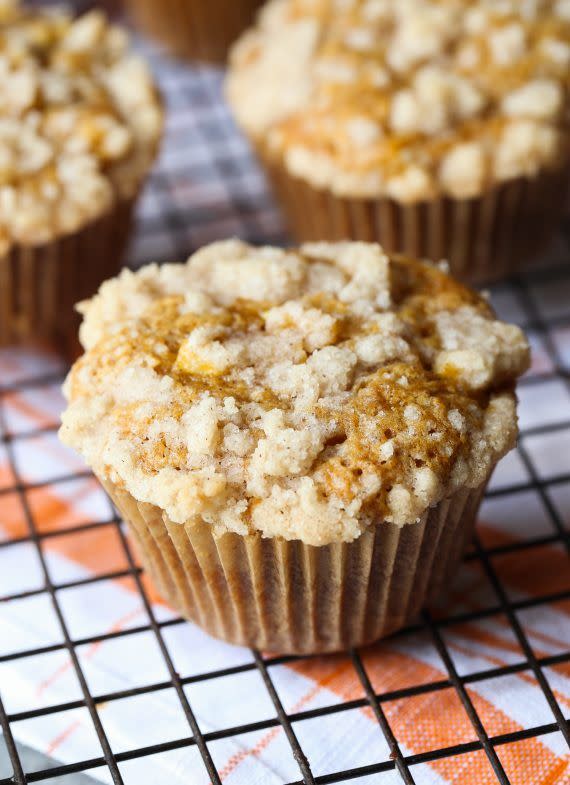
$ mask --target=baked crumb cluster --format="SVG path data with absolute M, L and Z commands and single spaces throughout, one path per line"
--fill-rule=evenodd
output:
M 317 544 L 354 540 L 370 523 L 385 520 L 401 525 L 415 522 L 427 508 L 460 487 L 476 487 L 484 481 L 499 457 L 512 447 L 516 434 L 514 383 L 528 365 L 528 344 L 518 327 L 497 322 L 485 300 L 454 281 L 435 265 L 386 256 L 380 246 L 357 243 L 307 244 L 296 250 L 254 248 L 236 240 L 206 246 L 182 265 L 148 266 L 104 283 L 96 296 L 79 307 L 84 316 L 81 338 L 87 352 L 73 367 L 64 388 L 70 405 L 63 417 L 62 440 L 80 451 L 99 476 L 127 489 L 137 500 L 159 505 L 174 522 L 208 521 L 217 531 L 254 532 Z
M 155 155 L 162 127 L 162 109 L 150 75 L 143 61 L 129 53 L 127 36 L 120 28 L 110 25 L 101 12 L 93 11 L 75 20 L 61 9 L 26 10 L 13 0 L 0 0 L 0 253 L 6 252 L 13 243 L 41 244 L 61 235 L 75 231 L 107 211 L 117 199 L 134 196 Z
M 570 0 L 360 0 L 271 0 L 260 15 L 257 26 L 243 36 L 233 50 L 227 92 L 240 123 L 264 151 L 284 163 L 290 173 L 343 196 L 387 196 L 404 203 L 422 201 L 443 193 L 459 199 L 477 196 L 494 183 L 536 174 L 540 168 L 558 165 L 568 154 L 568 92 L 570 85 Z

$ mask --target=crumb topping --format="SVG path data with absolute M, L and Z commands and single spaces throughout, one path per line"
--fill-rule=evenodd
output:
M 14 0 L 0 0 L 0 253 L 5 253 L 14 242 L 35 245 L 50 241 L 53 237 L 73 232 L 107 211 L 117 199 L 130 197 L 135 194 L 155 155 L 162 128 L 162 108 L 148 69 L 142 61 L 129 52 L 127 36 L 121 29 L 109 24 L 101 12 L 93 11 L 76 19 L 61 9 L 24 9 Z
M 182 265 L 148 266 L 107 281 L 93 299 L 79 305 L 84 318 L 80 336 L 87 353 L 74 365 L 64 388 L 70 405 L 63 416 L 61 439 L 79 450 L 98 475 L 126 488 L 136 499 L 158 505 L 176 522 L 208 521 L 217 531 L 260 532 L 317 545 L 354 539 L 371 523 L 384 520 L 411 525 L 426 509 L 461 486 L 476 487 L 484 481 L 498 459 L 512 447 L 516 434 L 514 383 L 528 366 L 529 348 L 520 328 L 497 321 L 485 300 L 434 265 L 385 254 L 380 246 L 361 243 L 307 244 L 296 250 L 255 248 L 236 240 L 208 245 Z
M 267 154 L 278 157 L 292 174 L 344 196 L 387 196 L 402 202 L 418 202 L 444 193 L 458 199 L 477 196 L 493 184 L 521 176 L 534 176 L 543 167 L 558 166 L 568 154 L 568 116 L 570 77 L 570 17 L 567 0 L 397 0 L 270 0 L 259 16 L 257 25 L 241 37 L 231 54 L 227 92 L 239 122 Z

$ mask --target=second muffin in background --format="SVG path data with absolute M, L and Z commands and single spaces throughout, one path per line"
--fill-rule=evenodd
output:
M 161 103 L 147 66 L 130 49 L 126 32 L 108 22 L 102 13 L 94 11 L 76 19 L 60 8 L 29 9 L 9 0 L 0 0 L 0 345 L 28 341 L 45 341 L 70 353 L 75 348 L 78 323 L 73 304 L 95 292 L 103 280 L 119 271 L 129 234 L 134 203 L 156 156 L 164 122 Z
M 261 6 L 262 0 L 126 0 L 126 4 L 136 22 L 147 35 L 161 42 L 171 54 L 184 59 L 216 64 L 225 64 L 228 51 L 239 35 L 253 20 L 255 11 Z
M 108 491 L 136 539 L 143 562 L 172 606 L 213 634 L 232 642 L 283 652 L 331 651 L 372 641 L 403 626 L 448 582 L 472 533 L 481 497 L 497 461 L 514 445 L 517 432 L 515 382 L 528 365 L 528 344 L 519 328 L 496 321 L 486 301 L 428 263 L 386 256 L 378 244 L 308 244 L 299 249 L 255 248 L 236 240 L 205 247 L 182 265 L 149 266 L 136 273 L 125 270 L 80 307 L 84 317 L 80 338 L 87 352 L 73 367 L 64 389 L 69 402 L 60 434 L 64 442 L 80 451 Z
M 442 3 L 431 0 L 269 0 L 255 27 L 244 35 L 232 52 L 227 91 L 234 113 L 262 159 L 296 240 L 379 240 L 387 249 L 450 262 L 452 272 L 465 280 L 476 282 L 502 277 L 544 249 L 556 229 L 565 206 L 569 179 L 570 5 L 567 0 L 505 0 L 452 0 Z

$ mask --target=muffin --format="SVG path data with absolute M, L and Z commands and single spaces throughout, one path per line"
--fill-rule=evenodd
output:
M 570 3 L 566 0 L 450 0 L 444 3 L 425 0 L 269 0 L 255 26 L 242 37 L 231 53 L 227 94 L 238 121 L 260 155 L 295 238 L 303 241 L 352 239 L 381 242 L 388 251 L 449 261 L 452 273 L 472 283 L 504 277 L 545 249 L 557 228 L 566 203 L 569 178 Z
M 83 455 L 128 523 L 146 567 L 170 605 L 217 637 L 267 650 L 304 653 L 332 651 L 373 641 L 406 624 L 448 581 L 472 533 L 482 495 L 495 463 L 513 446 L 517 432 L 515 382 L 528 366 L 529 348 L 520 328 L 497 321 L 486 301 L 432 264 L 385 254 L 380 245 L 363 243 L 307 244 L 296 250 L 256 247 L 229 240 L 200 249 L 183 265 L 148 266 L 135 273 L 125 270 L 79 308 L 84 317 L 80 335 L 85 352 L 72 369 L 64 387 L 69 406 L 62 417 L 61 439 Z
M 128 523 L 146 567 L 171 605 L 214 635 L 236 643 L 282 652 L 324 652 L 367 643 L 402 627 L 448 580 L 472 533 L 481 497 L 496 462 L 513 446 L 517 432 L 515 381 L 528 365 L 529 348 L 520 328 L 497 321 L 486 301 L 431 264 L 385 254 L 379 245 L 362 243 L 306 244 L 298 250 L 255 248 L 235 240 L 206 246 L 182 265 L 148 266 L 104 283 L 96 297 L 78 306 L 84 317 L 80 337 L 85 350 L 64 384 L 68 404 L 60 433 L 63 442 L 81 452 Z
M 31 340 L 43 340 L 69 351 L 76 340 L 78 321 L 74 315 L 73 304 L 96 292 L 102 281 L 118 272 L 128 236 L 135 199 L 156 155 L 163 122 L 161 104 L 146 65 L 130 53 L 125 32 L 109 23 L 97 10 L 75 19 L 60 9 L 28 10 L 11 1 L 0 0 L 0 345 Z
M 217 64 L 224 63 L 230 46 L 244 29 L 253 21 L 255 12 L 261 4 L 261 0 L 180 0 L 127 0 L 127 6 L 134 20 L 145 33 L 161 42 L 173 55 L 186 59 L 197 60 Z

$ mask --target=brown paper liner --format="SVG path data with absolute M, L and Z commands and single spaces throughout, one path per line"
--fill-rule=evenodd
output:
M 472 535 L 484 487 L 462 490 L 427 511 L 418 523 L 401 527 L 382 521 L 352 542 L 317 547 L 283 539 L 230 533 L 215 537 L 209 524 L 182 525 L 171 522 L 159 507 L 140 502 L 107 480 L 103 484 L 134 536 L 144 565 L 171 606 L 214 636 L 236 644 L 285 653 L 314 653 L 336 651 L 372 642 L 408 624 L 449 579 Z
M 253 21 L 256 11 L 263 0 L 127 0 L 127 5 L 135 21 L 142 30 L 165 45 L 171 53 L 181 58 L 221 64 L 225 62 L 228 49 L 241 33 Z
M 481 283 L 499 280 L 515 273 L 546 250 L 558 230 L 567 205 L 570 188 L 570 168 L 566 166 L 555 171 L 545 171 L 535 178 L 521 178 L 496 186 L 478 198 L 462 200 L 445 197 L 410 205 L 404 205 L 388 198 L 366 199 L 352 199 L 336 196 L 328 191 L 317 189 L 301 179 L 290 175 L 282 164 L 257 150 L 264 164 L 277 199 L 283 210 L 291 232 L 297 241 L 336 241 L 349 239 L 381 243 L 386 251 L 403 253 L 413 257 L 449 261 L 452 275 L 470 283 Z
M 121 266 L 132 221 L 134 199 L 121 202 L 108 214 L 92 222 L 78 232 L 39 246 L 15 245 L 6 256 L 0 256 L 0 345 L 28 343 L 33 342 L 46 344 L 72 357 L 78 353 L 79 347 L 77 336 L 80 318 L 73 308 L 77 302 L 94 294 L 103 281 L 117 274 Z

